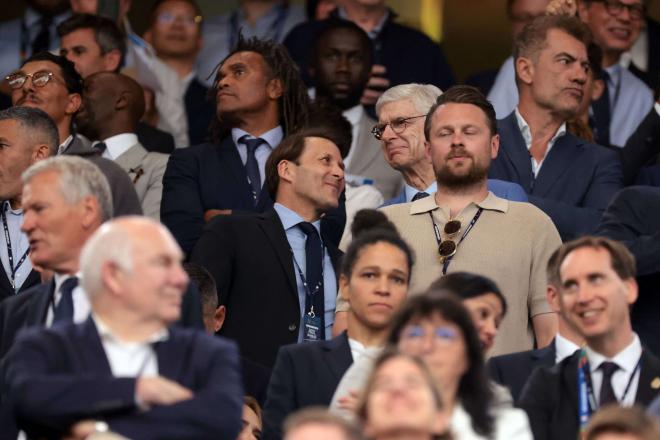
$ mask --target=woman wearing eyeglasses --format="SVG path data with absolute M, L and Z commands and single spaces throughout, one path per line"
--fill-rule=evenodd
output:
M 439 437 L 438 434 L 446 431 L 446 417 L 442 409 L 442 402 L 433 377 L 421 358 L 404 354 L 394 350 L 387 350 L 375 362 L 374 369 L 368 380 L 361 400 L 357 408 L 357 416 L 363 426 L 365 435 L 372 440 L 429 440 L 449 437 Z
M 456 439 L 533 440 L 525 412 L 498 403 L 487 375 L 480 340 L 469 313 L 457 298 L 444 295 L 427 294 L 411 298 L 393 321 L 388 342 L 406 354 L 419 356 L 425 361 L 439 388 L 444 406 L 449 415 L 450 430 Z

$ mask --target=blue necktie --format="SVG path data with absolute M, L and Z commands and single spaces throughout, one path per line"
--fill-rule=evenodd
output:
M 246 145 L 247 149 L 246 171 L 252 191 L 255 205 L 256 205 L 261 189 L 261 180 L 258 163 L 255 154 L 256 149 L 266 141 L 260 138 L 255 139 L 243 139 L 242 142 Z
M 321 319 L 321 339 L 325 339 L 324 304 L 323 263 L 323 245 L 317 230 L 314 225 L 308 222 L 302 222 L 297 224 L 307 237 L 305 245 L 306 263 L 306 281 L 307 285 L 305 311 L 307 314 L 313 308 L 314 314 Z M 310 299 L 310 293 L 312 294 Z
M 605 361 L 600 364 L 599 368 L 603 374 L 602 382 L 599 397 L 599 406 L 605 406 L 605 405 L 618 402 L 613 389 L 611 381 L 613 374 L 620 368 L 617 364 L 613 362 Z
M 423 192 L 418 192 L 413 196 L 412 201 L 415 201 L 424 198 L 428 197 L 429 195 L 428 193 L 421 191 Z
M 72 277 L 65 280 L 60 287 L 61 298 L 54 310 L 54 315 L 53 324 L 64 323 L 69 323 L 73 322 L 74 308 L 72 294 L 73 290 L 78 286 L 79 281 L 77 277 Z

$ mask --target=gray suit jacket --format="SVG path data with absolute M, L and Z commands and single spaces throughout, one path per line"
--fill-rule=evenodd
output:
M 155 152 L 148 152 L 139 142 L 115 159 L 115 163 L 119 165 L 129 176 L 133 183 L 142 207 L 144 214 L 156 220 L 160 220 L 160 208 L 163 186 L 162 182 L 169 157 L 169 155 Z
M 356 151 L 353 152 L 349 165 L 346 171 L 349 174 L 365 177 L 373 180 L 375 186 L 381 193 L 386 200 L 394 197 L 400 192 L 403 187 L 403 180 L 401 174 L 389 166 L 384 157 L 380 142 L 371 135 L 371 129 L 377 122 L 364 112 L 359 122 L 358 138 L 355 144 Z

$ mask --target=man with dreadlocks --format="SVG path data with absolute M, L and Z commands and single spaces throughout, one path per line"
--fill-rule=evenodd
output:
M 184 251 L 188 255 L 199 238 L 206 222 L 218 215 L 226 215 L 236 211 L 262 212 L 272 207 L 273 201 L 264 187 L 266 159 L 284 136 L 305 126 L 308 120 L 309 102 L 306 90 L 295 65 L 284 48 L 275 42 L 239 37 L 236 48 L 220 63 L 213 89 L 217 99 L 216 118 L 213 122 L 213 142 L 177 150 L 171 155 L 163 181 L 164 186 L 161 208 L 161 220 L 171 231 Z M 341 237 L 346 213 L 340 208 L 324 219 L 333 237 Z

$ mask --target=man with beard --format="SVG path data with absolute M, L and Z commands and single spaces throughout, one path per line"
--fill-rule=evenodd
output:
M 589 31 L 577 18 L 559 15 L 540 17 L 525 28 L 515 41 L 514 52 L 517 83 L 520 96 L 518 107 L 507 118 L 497 121 L 503 148 L 490 170 L 490 177 L 515 182 L 521 185 L 529 195 L 530 202 L 538 207 L 551 217 L 565 241 L 594 231 L 604 210 L 614 194 L 622 187 L 622 174 L 620 162 L 615 152 L 582 140 L 566 131 L 566 121 L 574 116 L 580 107 L 588 78 L 589 64 L 587 48 L 590 42 Z
M 540 210 L 530 204 L 509 201 L 497 197 L 487 190 L 487 178 L 490 162 L 496 157 L 500 144 L 493 107 L 477 89 L 469 86 L 456 86 L 441 95 L 429 111 L 425 123 L 426 150 L 431 159 L 437 182 L 437 191 L 431 196 L 408 203 L 390 206 L 382 209 L 413 249 L 416 256 L 416 264 L 413 269 L 410 290 L 412 294 L 422 292 L 439 276 L 452 272 L 465 271 L 487 276 L 500 286 L 510 308 L 499 329 L 500 335 L 491 350 L 494 355 L 530 349 L 536 341 L 536 347 L 543 347 L 551 341 L 557 330 L 556 316 L 552 314 L 545 297 L 546 287 L 545 267 L 551 254 L 560 244 L 559 234 L 549 218 Z

